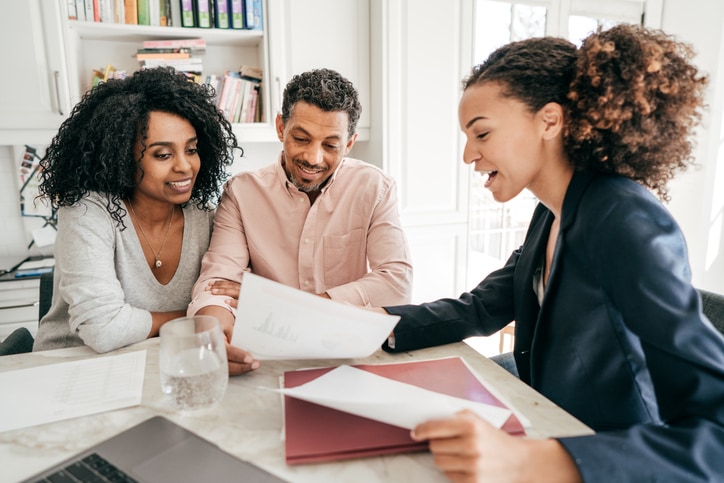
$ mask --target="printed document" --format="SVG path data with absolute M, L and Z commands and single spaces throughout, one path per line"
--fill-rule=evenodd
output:
M 0 373 L 0 387 L 4 388 L 3 395 L 0 399 L 0 431 L 8 431 L 138 405 L 141 401 L 145 369 L 146 349 L 122 354 L 47 365 L 38 367 L 15 370 Z
M 400 317 L 375 312 L 359 307 L 334 301 L 281 284 L 248 272 L 244 274 L 239 298 L 235 325 L 231 343 L 249 352 L 259 360 L 354 358 L 368 357 L 379 349 L 392 331 Z

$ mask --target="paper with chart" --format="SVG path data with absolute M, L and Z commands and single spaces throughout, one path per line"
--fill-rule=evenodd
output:
M 392 331 L 399 317 L 371 311 L 367 309 L 326 299 L 264 278 L 250 273 L 245 273 L 238 302 L 237 316 L 231 343 L 249 352 L 258 360 L 354 358 L 367 357 L 379 349 Z

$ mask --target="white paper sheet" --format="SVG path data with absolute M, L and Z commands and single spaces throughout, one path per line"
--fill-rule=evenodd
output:
M 122 354 L 54 364 L 0 373 L 0 385 L 2 392 L 0 399 L 0 431 L 7 431 L 138 405 L 141 401 L 145 368 L 146 350 Z
M 346 365 L 342 365 L 308 383 L 292 388 L 279 389 L 285 394 L 303 400 L 396 426 L 411 429 L 428 419 L 447 418 L 464 409 L 470 409 L 499 429 L 511 414 L 511 410 L 442 394 L 397 381 Z
M 239 298 L 236 321 L 231 343 L 248 351 L 258 360 L 360 358 L 369 356 L 381 347 L 400 317 L 374 312 L 363 308 L 337 302 L 292 288 L 250 273 L 245 273 Z

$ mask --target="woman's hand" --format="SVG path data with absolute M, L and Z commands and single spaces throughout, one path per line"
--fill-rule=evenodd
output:
M 432 420 L 419 425 L 411 432 L 411 437 L 418 441 L 429 440 L 429 447 L 434 456 L 435 465 L 453 482 L 507 482 L 532 481 L 580 482 L 580 475 L 570 456 L 556 440 L 530 440 L 511 436 L 503 431 L 497 429 L 471 411 L 465 410 L 448 419 Z
M 210 282 L 206 288 L 206 290 L 216 295 L 225 295 L 229 297 L 226 301 L 230 307 L 237 308 L 241 285 L 240 283 L 227 280 L 215 280 L 217 281 Z

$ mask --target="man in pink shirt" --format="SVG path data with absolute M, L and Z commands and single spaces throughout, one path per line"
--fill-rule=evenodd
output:
M 394 180 L 373 165 L 346 156 L 357 139 L 356 126 L 361 110 L 356 89 L 348 80 L 332 70 L 320 69 L 294 76 L 285 89 L 281 114 L 276 116 L 276 127 L 283 149 L 276 163 L 256 171 L 239 173 L 226 183 L 216 214 L 211 244 L 203 259 L 200 276 L 194 287 L 188 314 L 212 314 L 220 319 L 227 335 L 233 330 L 235 301 L 227 295 L 236 292 L 245 271 L 312 293 L 335 300 L 362 306 L 380 307 L 410 303 L 412 271 L 408 245 L 400 223 Z M 233 346 L 227 346 L 230 374 L 238 374 L 257 368 L 259 364 L 249 354 Z

